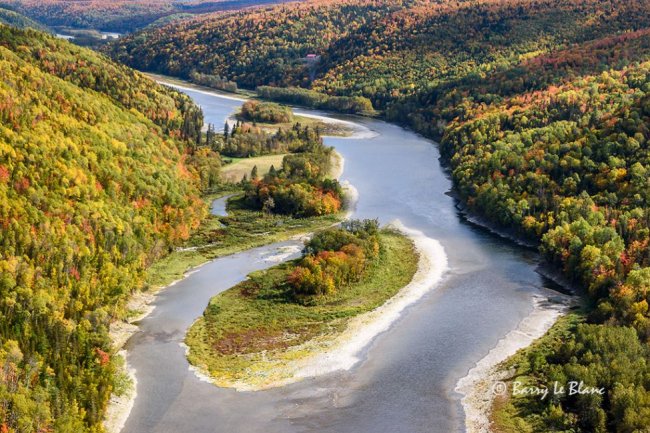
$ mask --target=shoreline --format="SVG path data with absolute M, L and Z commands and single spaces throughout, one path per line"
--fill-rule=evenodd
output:
M 443 247 L 438 240 L 428 237 L 419 231 L 406 227 L 400 220 L 392 222 L 389 226 L 408 236 L 412 241 L 419 257 L 418 269 L 410 282 L 397 293 L 383 304 L 375 309 L 351 319 L 346 328 L 335 340 L 330 349 L 324 350 L 299 369 L 296 378 L 303 379 L 317 376 L 340 370 L 348 370 L 361 361 L 361 354 L 372 342 L 377 336 L 386 331 L 401 317 L 404 310 L 418 301 L 426 294 L 437 287 L 448 270 L 448 263 L 447 256 Z
M 498 341 L 497 345 L 493 348 L 468 371 L 467 375 L 461 378 L 457 383 L 454 391 L 462 395 L 461 402 L 465 416 L 464 424 L 467 433 L 488 433 L 492 432 L 490 417 L 494 400 L 499 391 L 495 391 L 495 386 L 509 377 L 512 372 L 500 368 L 501 364 L 521 350 L 531 345 L 534 341 L 543 336 L 570 307 L 570 297 L 565 295 L 559 295 L 562 302 L 551 302 L 548 297 L 537 295 L 533 299 L 533 310 L 515 328 Z
M 110 324 L 109 335 L 117 356 L 124 358 L 124 367 L 122 371 L 129 379 L 131 383 L 130 389 L 123 395 L 119 396 L 112 394 L 106 408 L 103 426 L 107 433 L 120 433 L 126 423 L 137 398 L 137 380 L 135 368 L 130 367 L 128 363 L 128 352 L 125 347 L 127 342 L 138 330 L 137 322 L 143 320 L 153 312 L 155 308 L 153 304 L 159 294 L 196 272 L 210 261 L 206 261 L 187 270 L 182 277 L 166 285 L 147 292 L 138 292 L 132 295 L 127 304 L 127 308 L 132 311 L 140 311 L 137 315 L 130 319 L 116 321 Z
M 500 226 L 496 223 L 492 222 L 477 212 L 475 212 L 468 208 L 456 193 L 449 194 L 456 200 L 455 206 L 464 220 L 470 224 L 474 225 L 483 229 L 494 235 L 514 243 L 521 247 L 538 250 L 539 244 L 525 238 L 511 230 Z
M 352 131 L 352 135 L 341 136 L 324 134 L 323 137 L 337 138 L 342 139 L 370 139 L 378 136 L 379 134 L 364 126 L 350 121 L 333 118 L 322 115 L 313 114 L 301 112 L 301 108 L 289 105 L 294 111 L 296 115 L 308 118 L 319 120 L 325 123 L 343 125 L 347 127 Z
M 129 366 L 128 361 L 128 352 L 123 348 L 116 354 L 124 359 L 124 372 L 130 380 L 130 389 L 124 395 L 120 396 L 111 395 L 106 411 L 103 425 L 107 432 L 112 433 L 118 433 L 123 429 L 130 414 L 134 406 L 137 396 L 137 381 L 135 369 Z
M 329 176 L 333 179 L 340 180 L 341 177 L 344 171 L 345 164 L 345 160 L 341 154 L 338 151 L 334 150 L 332 156 L 332 165 Z
M 246 97 L 234 96 L 236 94 L 218 90 L 216 89 L 212 89 L 208 87 L 194 84 L 188 81 L 169 76 L 146 72 L 140 72 L 145 76 L 154 81 L 160 84 L 174 88 L 178 90 L 185 90 L 194 91 L 202 94 L 218 96 L 226 99 L 244 102 L 248 100 Z
M 458 380 L 454 391 L 462 395 L 461 402 L 464 413 L 464 425 L 467 433 L 491 433 L 491 420 L 492 406 L 496 396 L 492 388 L 497 383 L 508 379 L 510 372 L 501 368 L 501 364 L 546 334 L 551 327 L 569 310 L 572 296 L 578 293 L 577 288 L 566 279 L 561 273 L 545 263 L 540 263 L 535 270 L 541 276 L 548 279 L 563 289 L 552 301 L 550 297 L 538 295 L 533 298 L 533 310 L 517 326 L 496 343 L 498 344 L 493 348 L 468 371 L 467 375 Z M 451 193 L 456 200 L 455 207 L 467 222 L 483 229 L 493 235 L 512 242 L 520 247 L 537 250 L 538 245 L 490 221 L 469 209 L 456 194 Z M 557 304 L 558 299 L 563 302 Z
M 419 258 L 418 269 L 410 282 L 380 306 L 350 319 L 340 333 L 322 335 L 282 352 L 278 360 L 269 360 L 266 368 L 257 369 L 251 380 L 220 383 L 202 368 L 190 364 L 190 370 L 201 380 L 208 378 L 215 385 L 229 387 L 241 392 L 248 391 L 258 391 L 287 385 L 311 378 L 342 370 L 350 370 L 362 360 L 363 354 L 377 336 L 388 330 L 401 317 L 404 310 L 418 301 L 437 286 L 448 269 L 447 257 L 443 247 L 437 240 L 427 237 L 422 232 L 407 228 L 399 220 L 388 225 L 407 236 L 413 243 Z

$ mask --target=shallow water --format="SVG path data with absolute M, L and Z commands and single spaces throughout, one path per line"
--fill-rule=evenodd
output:
M 273 265 L 278 257 L 289 258 L 297 249 L 297 243 L 289 242 L 256 249 L 213 261 L 177 284 L 163 291 L 156 301 L 153 313 L 141 322 L 140 331 L 128 342 L 129 364 L 136 369 L 138 397 L 123 432 L 312 432 L 353 433 L 410 432 L 445 433 L 465 430 L 459 395 L 454 392 L 456 383 L 533 309 L 533 296 L 554 294 L 548 288 L 551 284 L 535 272 L 538 258 L 534 252 L 518 247 L 464 221 L 448 193 L 452 184 L 440 166 L 438 150 L 432 142 L 400 127 L 376 120 L 342 116 L 376 132 L 376 137 L 357 139 L 326 138 L 327 144 L 335 146 L 345 159 L 343 178 L 355 186 L 359 193 L 354 218 L 378 218 L 383 224 L 398 219 L 406 225 L 440 241 L 448 255 L 449 270 L 441 282 L 401 316 L 388 331 L 378 336 L 363 353 L 363 360 L 349 371 L 339 372 L 280 388 L 252 393 L 221 389 L 200 380 L 190 371 L 181 344 L 186 330 L 203 311 L 210 297 L 234 285 L 252 271 Z M 220 126 L 240 102 L 186 90 L 203 107 L 206 121 Z
M 228 199 L 232 197 L 233 193 L 228 195 L 224 196 L 217 199 L 213 200 L 210 207 L 210 211 L 212 215 L 221 216 L 227 216 L 227 210 L 226 212 L 227 203 Z

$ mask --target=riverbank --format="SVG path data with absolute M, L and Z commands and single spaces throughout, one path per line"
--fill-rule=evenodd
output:
M 294 221 L 294 219 L 267 217 L 263 226 L 258 227 L 251 232 L 252 226 L 245 221 L 239 228 L 231 228 L 237 231 L 226 245 L 210 245 L 209 239 L 204 239 L 205 244 L 174 251 L 151 267 L 149 273 L 147 290 L 133 294 L 126 307 L 131 313 L 126 320 L 111 323 L 110 335 L 114 350 L 125 359 L 125 369 L 123 373 L 128 375 L 133 384 L 129 393 L 119 396 L 112 396 L 107 411 L 105 429 L 110 433 L 119 433 L 127 419 L 135 400 L 136 383 L 135 372 L 128 364 L 128 357 L 123 348 L 127 341 L 138 329 L 137 323 L 148 316 L 153 310 L 153 302 L 160 293 L 197 271 L 204 265 L 215 259 L 260 246 L 292 239 L 302 239 L 310 233 L 339 223 L 349 214 L 339 214 Z M 199 229 L 198 236 L 202 233 L 211 232 L 218 223 L 218 230 L 222 230 L 220 220 L 211 215 L 204 225 L 203 230 Z M 285 259 L 288 254 L 282 254 L 277 257 L 269 257 L 267 262 L 276 263 Z M 228 217 L 231 222 L 237 219 L 237 210 L 234 215 Z M 247 218 L 250 211 L 244 211 L 240 218 Z M 271 232 L 266 230 L 276 230 Z
M 544 336 L 560 317 L 568 311 L 570 304 L 570 299 L 565 296 L 559 295 L 551 299 L 539 296 L 533 297 L 533 305 L 531 313 L 520 322 L 518 326 L 497 343 L 495 347 L 470 370 L 466 376 L 460 379 L 454 391 L 463 395 L 461 401 L 465 414 L 465 427 L 467 433 L 491 433 L 491 422 L 492 408 L 496 397 L 503 394 L 502 383 L 512 376 L 512 371 L 504 365 L 510 359 L 531 345 L 536 340 Z
M 570 297 L 559 294 L 552 299 L 541 297 L 534 297 L 531 313 L 520 322 L 518 326 L 498 342 L 496 346 L 469 371 L 467 375 L 458 381 L 454 391 L 462 395 L 461 404 L 465 413 L 465 428 L 467 433 L 491 433 L 493 409 L 497 397 L 501 396 L 499 387 L 512 376 L 512 369 L 505 367 L 511 360 L 531 347 L 536 340 L 546 337 L 547 333 L 568 310 L 572 302 Z M 506 229 L 470 211 L 459 198 L 452 194 L 456 200 L 456 207 L 466 221 L 522 247 L 535 249 L 537 245 Z M 575 289 L 561 275 L 548 266 L 540 265 L 535 270 L 541 275 L 551 280 L 556 284 L 564 288 L 565 293 L 574 293 Z
M 461 197 L 456 192 L 451 192 L 449 195 L 454 198 L 456 202 L 455 206 L 467 222 L 483 229 L 497 236 L 512 242 L 523 247 L 537 250 L 539 243 L 523 237 L 515 231 L 506 227 L 500 225 L 491 221 L 477 212 L 472 211 L 463 201 Z
M 295 115 L 299 118 L 311 119 L 332 126 L 324 131 L 323 137 L 336 137 L 350 139 L 364 139 L 376 137 L 377 133 L 358 123 L 327 116 L 327 113 L 319 114 L 307 113 L 304 107 L 292 107 Z M 254 92 L 249 92 L 233 93 L 221 91 L 185 81 L 169 76 L 150 73 L 142 73 L 146 76 L 160 84 L 166 85 L 182 91 L 190 91 L 199 93 L 203 95 L 214 96 L 234 101 L 245 102 L 251 99 L 255 99 L 266 100 L 260 97 Z M 235 113 L 231 113 L 227 122 L 232 126 L 236 122 Z
M 465 428 L 467 433 L 491 433 L 491 429 L 493 410 L 496 398 L 500 396 L 494 389 L 500 387 L 500 383 L 508 380 L 512 375 L 512 371 L 505 366 L 522 353 L 529 349 L 536 340 L 545 338 L 548 332 L 567 312 L 572 302 L 571 296 L 559 294 L 552 299 L 540 297 L 534 297 L 531 313 L 519 323 L 517 327 L 506 335 L 503 339 L 462 378 L 457 383 L 455 392 L 462 394 L 461 404 L 465 413 Z M 448 193 L 456 200 L 455 206 L 466 221 L 501 238 L 525 248 L 537 250 L 538 244 L 522 237 L 512 230 L 505 228 L 470 210 L 455 192 Z M 578 290 L 557 270 L 547 264 L 541 264 L 536 267 L 536 272 L 563 288 L 562 293 L 573 294 Z
M 357 363 L 364 348 L 380 333 L 386 331 L 406 307 L 419 299 L 441 279 L 446 267 L 446 257 L 440 243 L 397 223 L 393 227 L 401 232 L 383 232 L 382 237 L 382 255 L 361 282 L 346 288 L 342 297 L 329 301 L 326 305 L 306 306 L 291 303 L 269 301 L 266 296 L 250 295 L 251 287 L 262 287 L 262 294 L 274 284 L 280 284 L 289 264 L 252 276 L 253 280 L 242 283 L 214 298 L 203 315 L 188 332 L 186 343 L 189 347 L 189 359 L 200 378 L 208 378 L 218 386 L 235 388 L 240 391 L 253 391 L 276 387 L 339 370 L 348 370 Z M 280 324 L 282 329 L 275 329 Z
M 319 130 L 321 136 L 326 137 L 336 137 L 349 138 L 354 135 L 354 128 L 350 128 L 355 124 L 349 122 L 337 121 L 326 117 L 306 114 L 299 114 L 293 113 L 293 117 L 291 121 L 279 123 L 275 123 L 253 122 L 243 119 L 239 113 L 230 117 L 228 122 L 231 127 L 235 125 L 238 120 L 249 124 L 253 123 L 258 127 L 267 132 L 273 133 L 281 129 L 291 129 L 295 124 L 299 124 L 303 127 L 308 127 L 315 130 Z
M 502 380 L 506 385 L 503 389 L 512 390 L 514 382 L 520 383 L 520 387 L 536 386 L 540 385 L 540 377 L 534 373 L 539 367 L 530 361 L 536 359 L 539 364 L 540 354 L 542 360 L 547 354 L 556 353 L 558 342 L 565 341 L 575 334 L 578 326 L 586 320 L 585 310 L 572 308 L 570 312 L 559 318 L 544 336 L 537 340 L 527 348 L 520 351 L 501 365 L 502 375 Z M 521 431 L 542 431 L 546 428 L 541 418 L 535 415 L 539 410 L 541 396 L 521 394 L 515 395 L 511 392 L 507 392 L 494 398 L 491 406 L 490 421 L 494 430 L 503 433 L 517 433 Z M 544 398 L 545 402 L 552 397 L 548 396 Z M 550 391 L 555 394 L 555 387 Z

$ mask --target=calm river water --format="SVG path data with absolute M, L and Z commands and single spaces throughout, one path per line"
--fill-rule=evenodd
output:
M 405 225 L 440 241 L 448 255 L 449 269 L 445 278 L 416 304 L 406 310 L 390 330 L 378 336 L 364 352 L 362 361 L 350 371 L 339 372 L 280 388 L 258 392 L 237 392 L 200 381 L 188 367 L 182 343 L 186 330 L 203 311 L 211 297 L 239 282 L 251 271 L 271 266 L 280 258 L 287 258 L 297 244 L 289 242 L 256 249 L 213 261 L 162 293 L 157 299 L 154 312 L 140 323 L 140 331 L 127 344 L 129 364 L 137 370 L 137 400 L 123 431 L 130 433 L 161 432 L 285 433 L 289 432 L 350 433 L 414 432 L 443 433 L 464 431 L 464 417 L 459 395 L 454 392 L 455 384 L 532 310 L 534 295 L 551 295 L 551 283 L 535 272 L 538 254 L 512 244 L 466 222 L 456 209 L 454 199 L 447 194 L 452 185 L 438 161 L 439 153 L 434 143 L 400 127 L 377 120 L 336 116 L 357 123 L 375 132 L 375 137 L 356 139 L 327 138 L 326 143 L 335 147 L 345 158 L 345 169 L 342 177 L 357 188 L 359 195 L 354 218 L 377 218 L 384 224 L 399 218 Z M 194 90 L 184 89 L 203 108 L 206 120 L 219 128 L 241 102 Z

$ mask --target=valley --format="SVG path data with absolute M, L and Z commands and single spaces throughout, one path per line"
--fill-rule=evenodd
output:
M 297 2 L 125 0 L 114 1 L 0 0 L 0 433 L 77 432 L 275 431 L 362 432 L 643 432 L 649 427 L 650 297 L 650 0 L 464 0 L 310 0 Z M 566 393 L 574 385 L 599 392 Z

